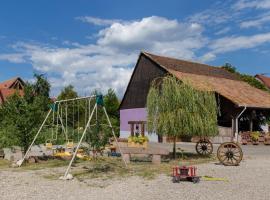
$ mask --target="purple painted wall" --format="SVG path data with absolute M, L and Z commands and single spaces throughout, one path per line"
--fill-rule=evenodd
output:
M 146 108 L 137 108 L 133 109 L 126 109 L 120 110 L 120 131 L 130 131 L 130 124 L 129 126 L 128 121 L 146 121 L 147 119 L 147 113 Z

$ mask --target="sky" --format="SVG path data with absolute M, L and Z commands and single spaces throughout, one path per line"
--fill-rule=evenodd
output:
M 228 62 L 235 66 L 240 72 L 253 75 L 258 74 L 270 74 L 270 0 L 228 0 L 224 1 L 212 0 L 139 0 L 134 1 L 120 0 L 29 0 L 25 1 L 17 0 L 1 0 L 0 8 L 0 81 L 19 76 L 28 81 L 33 81 L 33 74 L 38 73 L 46 75 L 52 86 L 51 96 L 56 96 L 65 86 L 72 84 L 80 95 L 87 95 L 96 89 L 104 92 L 109 88 L 113 88 L 121 98 L 123 95 L 139 55 L 140 51 L 146 51 L 151 53 L 204 63 L 216 66 L 220 66 Z

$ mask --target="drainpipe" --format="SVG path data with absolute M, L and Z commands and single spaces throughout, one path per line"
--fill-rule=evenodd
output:
M 241 113 L 236 117 L 235 128 L 236 126 L 235 130 L 236 128 L 235 133 L 235 141 L 238 142 L 239 128 L 239 119 L 245 111 L 247 108 L 247 106 L 245 106 Z

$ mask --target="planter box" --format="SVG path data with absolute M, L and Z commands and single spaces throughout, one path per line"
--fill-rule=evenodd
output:
M 265 145 L 270 145 L 270 137 L 265 137 L 264 142 Z
M 128 147 L 142 148 L 147 148 L 148 146 L 148 142 L 145 142 L 141 144 L 139 143 L 132 142 L 128 142 Z
M 260 135 L 259 138 L 259 142 L 263 143 L 265 140 L 265 139 L 264 135 Z

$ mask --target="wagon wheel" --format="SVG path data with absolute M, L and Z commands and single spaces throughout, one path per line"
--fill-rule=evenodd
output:
M 212 154 L 213 150 L 213 146 L 211 142 L 207 139 L 203 139 L 199 140 L 196 144 L 196 152 L 201 155 L 208 155 Z
M 217 151 L 217 156 L 219 160 L 223 165 L 228 166 L 238 166 L 241 161 L 243 157 L 243 153 L 241 147 L 237 144 L 234 142 L 225 142 L 220 145 Z

